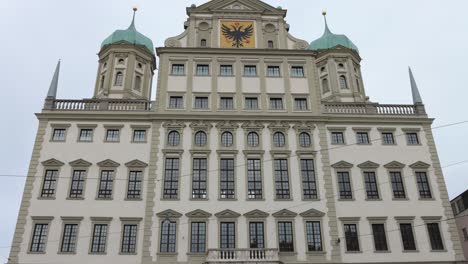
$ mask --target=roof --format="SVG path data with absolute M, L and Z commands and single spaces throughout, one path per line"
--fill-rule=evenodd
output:
M 355 51 L 359 53 L 358 47 L 345 35 L 332 33 L 329 28 L 325 17 L 326 13 L 324 13 L 325 21 L 325 30 L 323 34 L 320 38 L 315 40 L 311 42 L 308 49 L 313 50 L 323 50 L 330 49 L 334 48 L 338 46 L 342 46 L 350 49 Z

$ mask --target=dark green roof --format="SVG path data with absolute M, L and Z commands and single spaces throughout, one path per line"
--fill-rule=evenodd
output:
M 311 42 L 309 46 L 309 50 L 321 50 L 330 49 L 338 46 L 342 46 L 350 49 L 355 51 L 359 53 L 359 51 L 356 45 L 345 35 L 332 33 L 328 27 L 327 22 L 325 17 L 325 30 L 322 36 L 318 39 Z

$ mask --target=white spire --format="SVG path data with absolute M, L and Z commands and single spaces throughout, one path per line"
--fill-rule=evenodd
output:
M 61 61 L 59 60 L 56 67 L 51 83 L 48 91 L 47 96 L 49 98 L 56 98 L 57 93 L 59 76 L 60 66 Z
M 414 77 L 412 71 L 410 67 L 409 66 L 409 71 L 411 87 L 413 102 L 415 104 L 423 104 L 423 102 L 420 94 Z

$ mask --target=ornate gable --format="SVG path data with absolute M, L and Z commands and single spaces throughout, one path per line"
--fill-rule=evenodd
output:
M 242 215 L 238 213 L 228 209 L 225 210 L 217 213 L 214 215 L 219 218 L 236 218 Z
M 409 166 L 410 168 L 415 169 L 426 169 L 430 167 L 432 165 L 419 161 L 410 165 Z
M 69 165 L 73 167 L 89 167 L 93 164 L 87 161 L 82 159 L 78 159 L 76 160 L 75 160 L 71 162 L 69 162 Z
M 156 214 L 158 217 L 163 218 L 179 218 L 183 215 L 180 213 L 170 209 L 168 209 Z
M 52 158 L 52 159 L 47 160 L 42 162 L 42 165 L 45 166 L 55 167 L 59 167 L 64 165 L 64 163 L 55 159 Z
M 198 209 L 193 211 L 192 211 L 185 214 L 185 216 L 189 217 L 190 218 L 208 218 L 212 216 L 212 214 L 207 212 L 200 209 Z
M 341 161 L 336 163 L 332 165 L 331 166 L 331 167 L 336 168 L 345 169 L 343 168 L 349 169 L 353 167 L 354 165 L 348 162 L 345 161 Z
M 303 217 L 322 217 L 326 214 L 322 212 L 315 209 L 311 209 L 309 210 L 308 210 L 299 214 Z
M 108 159 L 105 160 L 97 163 L 97 165 L 100 167 L 116 167 L 120 166 L 120 164 L 112 160 Z
M 358 168 L 369 169 L 374 169 L 379 167 L 380 165 L 371 161 L 367 161 L 363 163 L 362 163 L 356 166 L 360 167 Z
M 297 216 L 297 213 L 290 211 L 286 209 L 282 209 L 284 210 L 281 210 L 277 212 L 272 214 L 274 217 L 279 218 L 293 218 Z
M 137 159 L 133 160 L 129 162 L 125 163 L 125 166 L 129 167 L 142 168 L 147 167 L 148 165 L 148 164 L 144 162 Z
M 271 14 L 285 16 L 286 14 L 286 10 L 279 9 L 265 3 L 259 0 L 213 0 L 204 4 L 203 4 L 198 7 L 194 6 L 187 8 L 187 12 L 190 16 L 191 13 L 201 13 L 224 12 L 253 12 L 266 14 L 273 15 Z
M 401 169 L 405 167 L 406 165 L 401 163 L 397 161 L 393 161 L 389 163 L 384 165 L 385 168 L 390 169 Z
M 264 212 L 260 210 L 256 209 L 257 210 L 253 210 L 244 214 L 245 217 L 250 218 L 265 218 L 269 216 L 269 213 Z

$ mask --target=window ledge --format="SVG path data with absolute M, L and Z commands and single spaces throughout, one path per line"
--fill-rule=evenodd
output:
M 419 253 L 419 250 L 404 250 L 401 252 L 406 253 Z
M 89 252 L 89 255 L 107 255 L 107 252 Z
M 93 140 L 89 141 L 77 140 L 77 143 L 93 143 Z
M 363 253 L 363 251 L 345 251 L 346 254 L 359 254 Z
M 116 141 L 109 141 L 105 140 L 104 143 L 120 143 L 120 140 Z
M 122 252 L 119 252 L 119 255 L 137 255 L 137 253 L 135 252 L 130 252 L 132 253 L 128 252 L 130 253 L 124 252 L 126 253 Z
M 186 253 L 187 256 L 198 257 L 206 257 L 206 252 L 190 252 Z
M 106 201 L 111 201 L 114 199 L 112 198 L 98 198 L 100 197 L 96 198 L 95 200 Z
M 238 201 L 238 199 L 236 198 L 218 198 L 218 201 L 225 201 L 229 202 L 234 201 Z
M 178 255 L 178 253 L 174 252 L 158 252 L 157 255 L 159 256 L 174 257 Z
M 353 198 L 351 199 L 338 199 L 338 201 L 343 202 L 351 202 L 356 200 Z
M 70 201 L 77 200 L 75 201 L 85 200 L 85 198 L 83 197 L 75 197 L 77 198 L 73 197 L 67 197 L 66 200 L 72 200 Z
M 207 201 L 210 199 L 206 198 L 190 198 L 190 201 Z
M 76 255 L 76 252 L 62 252 L 60 251 L 56 253 L 59 255 Z
M 159 200 L 164 201 L 180 201 L 180 198 L 162 198 Z
M 147 141 L 131 141 L 131 143 L 136 144 L 145 144 L 149 142 Z
M 36 199 L 41 200 L 56 200 L 56 197 L 39 197 Z
M 410 199 L 408 198 L 392 198 L 393 201 L 407 201 Z
M 371 201 L 369 202 L 377 201 L 381 201 L 384 199 L 380 198 L 374 199 L 370 199 L 366 198 L 365 201 Z
M 284 199 L 274 198 L 274 201 L 283 202 L 293 201 L 293 199 L 292 198 Z
M 293 256 L 297 255 L 297 252 L 293 251 L 295 252 L 281 252 L 281 251 L 277 253 L 281 256 Z
M 443 252 L 447 252 L 447 250 L 443 249 L 445 250 L 430 250 L 430 252 L 439 253 Z
M 310 255 L 326 255 L 326 252 L 324 251 L 309 251 L 305 254 Z
M 246 201 L 249 202 L 258 202 L 265 201 L 265 198 L 256 198 L 258 199 L 251 198 L 247 198 Z
M 58 143 L 64 143 L 67 141 L 65 140 L 51 140 L 53 139 L 49 140 L 49 142 Z
M 422 201 L 436 201 L 436 199 L 434 198 L 420 198 L 417 200 Z
M 141 198 L 125 198 L 124 201 L 126 201 L 133 202 L 131 201 L 136 202 L 143 201 L 143 199 Z
M 382 251 L 384 250 L 380 251 L 374 250 L 374 253 L 378 254 L 385 253 L 391 253 L 391 251 L 390 250 Z
M 36 252 L 28 251 L 27 254 L 37 255 L 41 255 L 46 254 L 45 250 L 44 252 Z
M 422 146 L 422 144 L 407 144 L 407 146 Z

